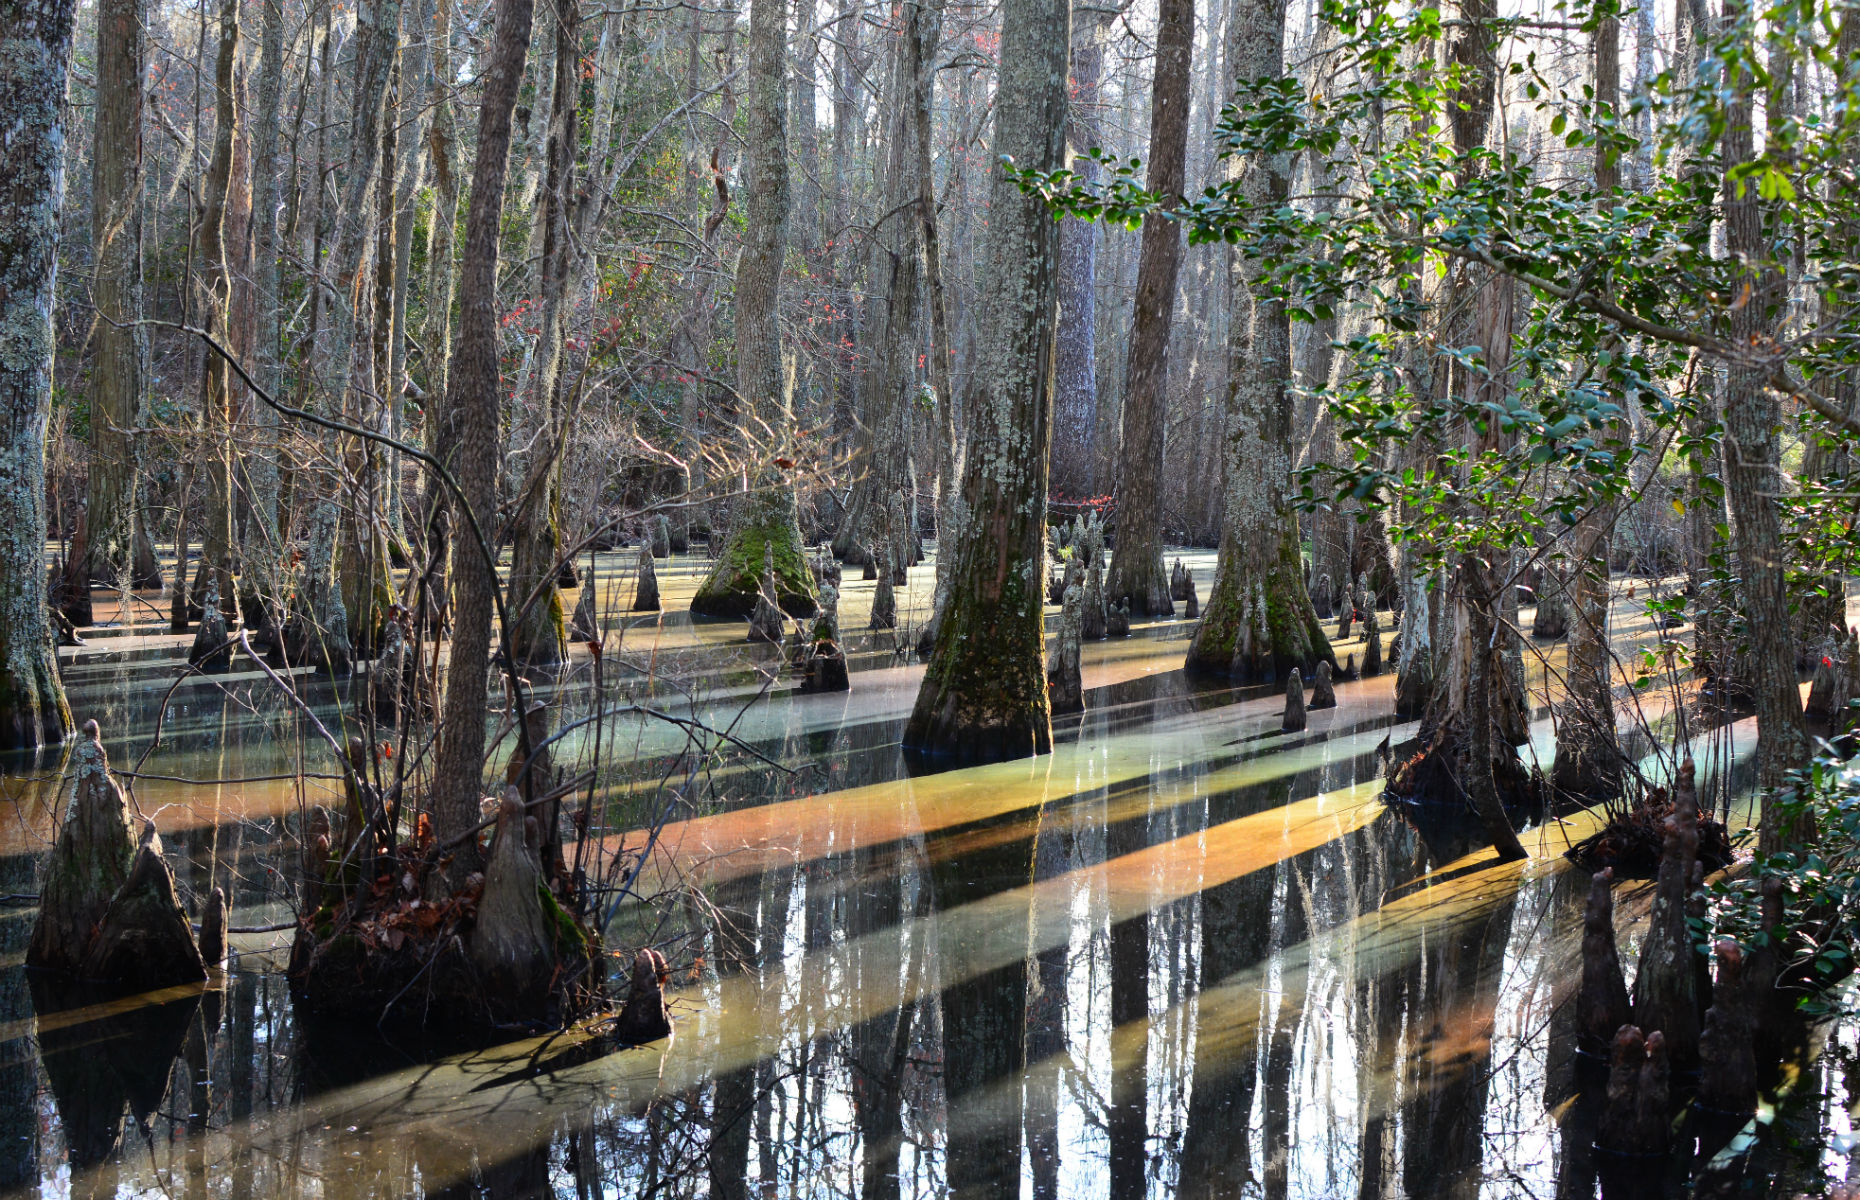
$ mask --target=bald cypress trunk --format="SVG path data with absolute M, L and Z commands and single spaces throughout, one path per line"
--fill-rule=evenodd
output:
M 450 382 L 437 455 L 454 470 L 465 502 L 480 522 L 489 523 L 495 514 L 501 385 L 497 344 L 497 260 L 513 115 L 529 46 L 533 0 L 500 0 L 486 69 L 460 279 L 460 330 L 448 377 Z M 452 577 L 454 629 L 433 785 L 437 832 L 442 841 L 458 837 L 478 824 L 486 731 L 486 692 L 496 576 L 459 513 L 453 515 L 461 539 Z M 477 856 L 468 842 L 457 859 L 455 877 L 461 878 Z
M 1296 517 L 1289 504 L 1293 455 L 1290 318 L 1284 303 L 1260 290 L 1261 267 L 1236 257 L 1230 264 L 1229 374 L 1223 471 L 1225 510 L 1216 575 L 1204 614 L 1189 648 L 1186 665 L 1191 672 L 1270 682 L 1283 678 L 1294 667 L 1311 674 L 1318 662 L 1334 658 L 1307 593 Z M 1285 11 L 1283 0 L 1244 0 L 1234 12 L 1229 57 L 1234 81 L 1276 77 L 1283 73 Z M 1289 159 L 1283 154 L 1252 158 L 1241 164 L 1243 193 L 1252 204 L 1282 203 L 1289 192 Z
M 241 33 L 238 0 L 222 0 L 215 71 L 215 132 L 212 152 L 203 186 L 204 204 L 198 235 L 200 269 L 197 320 L 226 345 L 232 343 L 228 335 L 232 285 L 226 236 L 228 199 L 232 181 L 236 119 L 234 99 L 234 68 Z M 203 522 L 203 551 L 201 567 L 217 585 L 223 604 L 236 605 L 233 523 L 232 402 L 232 371 L 223 356 L 209 352 L 204 361 L 202 434 L 207 492 Z M 197 572 L 195 590 L 205 587 Z
M 865 322 L 869 348 L 863 382 L 865 394 L 858 449 L 852 465 L 854 480 L 844 519 L 832 543 L 835 555 L 852 564 L 886 561 L 881 545 L 890 537 L 886 511 L 889 498 L 905 483 L 911 406 L 918 382 L 917 365 L 921 342 L 919 314 L 923 230 L 913 201 L 920 199 L 914 91 L 920 46 L 917 29 L 924 16 L 922 6 L 904 5 L 905 27 L 893 46 L 889 114 L 885 127 L 887 188 L 880 207 L 885 216 L 872 242 Z
M 98 314 L 93 340 L 91 403 L 91 448 L 86 511 L 89 544 L 84 583 L 116 584 L 122 572 L 131 568 L 136 541 L 136 450 L 128 430 L 136 426 L 146 337 L 136 325 L 143 312 L 142 268 L 143 150 L 141 106 L 144 68 L 141 0 L 103 0 L 98 9 L 96 111 L 92 165 L 94 275 L 91 294 Z
M 1100 233 L 1098 223 L 1069 216 L 1061 220 L 1058 275 L 1059 313 L 1055 347 L 1055 403 L 1051 487 L 1055 495 L 1071 500 L 1089 499 L 1099 493 L 1097 474 L 1098 383 L 1096 371 L 1096 270 Z M 1106 7 L 1095 6 L 1083 11 L 1072 58 L 1068 140 L 1074 154 L 1073 167 L 1088 184 L 1098 182 L 1099 168 L 1083 154 L 1103 141 L 1097 114 L 1104 55 L 1100 31 L 1111 14 Z
M 559 664 L 566 655 L 566 626 L 555 578 L 561 544 L 558 441 L 566 414 L 561 411 L 560 371 L 564 349 L 570 260 L 568 208 L 576 145 L 580 52 L 578 0 L 559 0 L 555 7 L 557 33 L 544 194 L 542 200 L 543 237 L 539 295 L 541 315 L 530 401 L 536 413 L 534 443 L 522 458 L 528 476 L 512 481 L 520 493 L 506 606 L 512 617 L 511 645 L 517 660 L 535 667 Z
M 52 316 L 55 289 L 60 209 L 64 194 L 64 104 L 72 46 L 74 5 L 71 0 L 0 0 L 0 112 L 7 113 L 8 131 L 0 141 L 0 311 L 0 342 L 9 348 L 0 358 L 0 539 L 0 750 L 61 742 L 71 730 L 71 719 L 57 670 L 46 610 L 44 447 L 51 398 L 55 339 Z
M 785 30 L 787 10 L 784 0 L 753 0 L 750 17 L 746 138 L 747 226 L 736 276 L 737 391 L 762 428 L 779 437 L 793 426 L 788 373 L 785 369 L 776 314 L 791 197 L 786 154 Z M 744 498 L 723 552 L 691 601 L 692 612 L 714 616 L 745 616 L 753 609 L 766 551 L 773 554 L 779 604 L 794 616 L 812 615 L 816 607 L 814 584 L 802 551 L 794 489 L 771 446 L 749 446 L 751 494 Z
M 1551 781 L 1558 790 L 1594 800 L 1611 799 L 1621 792 L 1624 761 L 1616 731 L 1612 661 L 1609 644 L 1609 545 L 1618 505 L 1608 502 L 1596 505 L 1579 520 L 1571 542 L 1575 567 L 1569 589 L 1571 625 L 1566 676 L 1567 699 L 1562 709 Z M 1599 16 L 1593 39 L 1595 101 L 1611 113 L 1616 109 L 1619 89 L 1619 20 L 1614 15 Z M 1600 150 L 1596 157 L 1596 183 L 1603 211 L 1613 208 L 1612 194 L 1620 185 L 1619 160 L 1612 151 Z M 1609 426 L 1609 438 L 1626 441 L 1626 426 L 1616 421 Z
M 998 172 L 992 181 L 987 245 L 982 261 L 993 274 L 984 290 L 978 356 L 965 405 L 971 425 L 963 477 L 963 502 L 967 515 L 955 537 L 949 591 L 932 658 L 904 736 L 907 748 L 988 761 L 1048 752 L 1052 740 L 1043 659 L 1042 601 L 1056 294 L 1057 227 L 1037 197 L 1023 195 L 1013 180 Z M 993 151 L 1026 168 L 1050 172 L 1063 165 L 1066 65 L 1070 11 L 1066 0 L 1005 0 Z
M 1117 536 L 1105 591 L 1110 603 L 1127 602 L 1133 615 L 1168 616 L 1174 612 L 1163 562 L 1160 491 L 1167 419 L 1168 354 L 1182 246 L 1176 222 L 1153 216 L 1144 222 L 1126 374 L 1121 471 L 1117 487 Z M 1175 202 L 1184 187 L 1190 65 L 1194 27 L 1194 0 L 1161 0 L 1151 112 L 1148 189 Z
M 273 397 L 283 396 L 282 331 L 279 286 L 281 173 L 283 168 L 279 143 L 284 46 L 282 0 L 266 0 L 261 4 L 260 53 L 257 81 L 257 120 L 253 147 L 252 286 L 256 325 L 253 355 L 259 384 Z M 278 460 L 279 418 L 271 408 L 261 402 L 253 405 L 253 422 L 258 430 L 257 443 L 246 459 L 246 475 L 251 484 L 251 518 L 246 528 L 245 549 L 247 564 L 264 563 L 258 582 L 262 591 L 270 593 L 271 564 L 278 558 L 280 483 Z
M 1727 367 L 1725 397 L 1725 474 L 1735 526 L 1734 535 L 1757 708 L 1759 784 L 1766 788 L 1781 787 L 1788 772 L 1806 762 L 1809 746 L 1795 667 L 1796 643 L 1785 580 L 1784 541 L 1777 498 L 1786 490 L 1780 467 L 1780 404 L 1765 384 L 1765 366 L 1732 362 Z M 1748 289 L 1749 300 L 1731 312 L 1730 341 L 1740 345 L 1765 345 L 1775 334 L 1776 311 L 1785 299 L 1783 276 L 1776 268 L 1757 189 L 1733 174 L 1753 159 L 1752 107 L 1756 78 L 1748 59 L 1726 64 L 1728 102 L 1721 153 L 1724 175 L 1722 204 L 1728 255 L 1746 269 L 1737 289 Z M 1811 830 L 1785 828 L 1767 796 L 1761 821 L 1762 852 L 1772 853 L 1799 842 Z M 1727 0 L 1725 18 L 1732 25 L 1751 20 L 1742 0 Z M 1747 48 L 1754 42 L 1747 29 L 1741 33 Z

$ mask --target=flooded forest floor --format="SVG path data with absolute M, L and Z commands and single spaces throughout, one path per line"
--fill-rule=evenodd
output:
M 310 805 L 340 803 L 329 754 L 254 663 L 176 683 L 193 635 L 171 634 L 159 595 L 98 596 L 86 645 L 59 652 L 75 719 L 95 719 L 140 811 L 158 822 L 189 911 L 217 884 L 231 896 L 234 959 L 212 983 L 40 1016 L 22 964 L 38 871 L 69 785 L 58 753 L 0 767 L 0 1176 L 21 1196 L 980 1196 L 1555 1197 L 1595 1195 L 1592 1131 L 1573 1102 L 1574 992 L 1586 882 L 1561 852 L 1600 826 L 1599 812 L 1570 812 L 1527 830 L 1528 862 L 1501 864 L 1457 822 L 1420 830 L 1383 804 L 1381 747 L 1414 736 L 1393 714 L 1393 674 L 1337 684 L 1337 708 L 1312 712 L 1303 733 L 1280 733 L 1281 693 L 1192 682 L 1180 670 L 1192 622 L 1161 620 L 1084 647 L 1085 714 L 1057 719 L 1051 756 L 913 775 L 898 744 L 923 668 L 908 650 L 928 610 L 934 567 L 913 569 L 895 631 L 867 629 L 874 584 L 847 570 L 839 609 L 853 690 L 800 696 L 779 648 L 746 643 L 743 622 L 694 622 L 685 610 L 707 563 L 683 555 L 658 567 L 664 612 L 632 615 L 632 555 L 614 552 L 596 564 L 606 637 L 599 694 L 587 647 L 536 691 L 562 729 L 604 705 L 634 702 L 729 731 L 733 744 L 640 714 L 604 723 L 598 759 L 588 737 L 565 737 L 555 757 L 585 772 L 601 844 L 636 859 L 635 895 L 616 900 L 606 939 L 616 955 L 652 943 L 672 961 L 673 1039 L 615 1052 L 594 1027 L 451 1054 L 296 1019 L 282 972 L 294 917 L 294 836 Z M 1743 1165 L 1750 1194 L 1787 1194 L 1845 1174 L 1860 1030 L 1836 1023 L 1795 1082 L 1774 1149 Z M 1754 723 L 1739 719 L 1696 734 L 1703 797 L 1739 825 Z M 1534 753 L 1547 767 L 1553 743 L 1544 682 L 1561 642 L 1526 645 Z M 298 673 L 291 682 L 329 726 L 363 733 L 342 684 Z M 1612 627 L 1622 650 L 1652 637 L 1653 620 L 1619 580 Z M 1636 884 L 1620 890 L 1624 953 L 1631 956 L 1650 894 Z M 1654 731 L 1671 738 L 1671 699 L 1656 687 L 1641 702 Z M 1180 552 L 1205 593 L 1213 554 Z M 1360 633 L 1335 653 L 1363 658 Z

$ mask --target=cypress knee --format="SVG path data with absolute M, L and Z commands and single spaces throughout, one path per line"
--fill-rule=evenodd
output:
M 869 623 L 871 628 L 880 630 L 895 629 L 897 621 L 897 616 L 894 577 L 887 552 L 885 562 L 878 564 L 876 585 Z
M 632 610 L 638 612 L 660 611 L 662 605 L 656 575 L 656 569 L 650 547 L 642 545 L 638 563 L 635 597 L 633 601 Z
M 200 957 L 207 967 L 216 968 L 224 963 L 227 952 L 227 905 L 224 890 L 216 886 L 212 891 L 202 913 L 198 941 Z
M 670 976 L 665 958 L 656 950 L 642 949 L 637 952 L 632 970 L 631 989 L 627 1000 L 613 1027 L 613 1036 L 620 1043 L 633 1046 L 642 1045 L 668 1037 L 672 1032 L 670 1013 L 663 994 L 663 985 Z
M 1297 668 L 1293 668 L 1288 678 L 1285 696 L 1285 706 L 1281 731 L 1288 732 L 1303 731 L 1307 725 L 1307 714 L 1301 673 Z
M 1633 1020 L 1643 1028 L 1658 1028 L 1665 1034 L 1664 1045 L 1676 1069 L 1691 1070 L 1697 1066 L 1700 1016 L 1692 944 L 1686 919 L 1688 895 L 1697 848 L 1695 767 L 1689 758 L 1682 766 L 1674 789 L 1673 813 L 1666 818 L 1664 844 L 1648 931 L 1644 940 L 1633 992 Z
M 1758 1097 L 1755 1053 L 1756 1029 L 1744 954 L 1736 942 L 1727 938 L 1717 942 L 1718 975 L 1714 989 L 1714 1002 L 1707 1013 L 1700 1037 L 1701 1077 L 1699 1095 L 1700 1103 L 1725 1113 L 1744 1114 L 1755 1110 Z
M 227 624 L 220 610 L 220 599 L 217 578 L 210 574 L 202 604 L 202 611 L 195 638 L 188 654 L 188 662 L 204 673 L 223 673 L 231 668 L 232 648 L 228 641 Z
M 1633 1154 L 1643 1152 L 1636 1139 L 1636 1121 L 1642 1069 L 1646 1060 L 1646 1042 L 1641 1030 L 1632 1024 L 1620 1026 L 1611 1040 L 1610 1063 L 1604 1114 L 1597 1141 L 1604 1149 L 1618 1153 Z
M 584 577 L 582 589 L 569 623 L 569 636 L 577 642 L 599 642 L 601 638 L 595 600 L 598 589 L 592 567 Z
M 1615 1035 L 1631 1018 L 1628 992 L 1618 954 L 1613 919 L 1612 869 L 1605 869 L 1592 875 L 1591 889 L 1585 913 L 1581 980 L 1578 996 L 1578 1035 L 1584 1047 L 1599 1054 L 1604 1052 Z
M 111 775 L 95 720 L 85 722 L 84 736 L 73 757 L 74 781 L 62 825 L 45 872 L 39 909 L 25 960 L 30 967 L 76 972 L 80 969 L 91 938 L 111 900 L 128 875 L 137 848 L 126 799 Z
M 1312 709 L 1326 709 L 1336 707 L 1337 703 L 1333 686 L 1331 664 L 1327 661 L 1320 661 L 1315 671 L 1312 692 L 1308 707 Z
M 1046 667 L 1051 711 L 1056 715 L 1083 711 L 1084 705 L 1082 689 L 1081 648 L 1084 594 L 1078 583 L 1074 582 L 1066 588 L 1056 640 L 1048 658 Z
M 203 980 L 207 974 L 195 936 L 176 895 L 173 874 L 165 860 L 161 841 L 152 821 L 145 822 L 141 840 L 128 874 L 107 908 L 81 967 L 83 976 L 131 991 L 149 990 Z

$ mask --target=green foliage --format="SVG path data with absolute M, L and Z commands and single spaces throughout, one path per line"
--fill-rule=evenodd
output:
M 1820 109 L 1772 119 L 1757 156 L 1725 175 L 1717 147 L 1735 103 L 1772 87 L 1771 66 L 1806 53 L 1839 79 L 1834 37 L 1846 10 L 1828 0 L 1805 0 L 1744 15 L 1703 42 L 1696 76 L 1661 75 L 1644 95 L 1614 104 L 1554 79 L 1537 58 L 1538 35 L 1523 20 L 1495 19 L 1487 25 L 1508 85 L 1535 106 L 1537 123 L 1581 161 L 1648 154 L 1652 175 L 1603 194 L 1590 173 L 1558 178 L 1553 158 L 1479 146 L 1459 154 L 1444 130 L 1470 84 L 1463 65 L 1434 44 L 1467 34 L 1443 25 L 1439 11 L 1372 0 L 1326 0 L 1321 11 L 1338 47 L 1319 91 L 1288 78 L 1241 81 L 1216 130 L 1223 154 L 1241 167 L 1177 208 L 1143 189 L 1137 164 L 1096 153 L 1101 183 L 1072 172 L 1009 171 L 1059 213 L 1107 221 L 1178 220 L 1194 243 L 1226 243 L 1257 263 L 1296 321 L 1330 320 L 1348 308 L 1368 319 L 1340 348 L 1350 365 L 1336 388 L 1321 390 L 1346 453 L 1303 472 L 1306 506 L 1349 498 L 1399 504 L 1407 522 L 1396 530 L 1429 559 L 1508 546 L 1539 553 L 1590 510 L 1630 497 L 1658 464 L 1676 458 L 1696 464 L 1711 491 L 1720 428 L 1699 414 L 1717 364 L 1758 365 L 1787 391 L 1860 367 L 1860 193 L 1849 184 L 1860 120 L 1851 78 Z M 1769 346 L 1729 342 L 1734 315 L 1754 299 L 1750 279 L 1761 268 L 1793 272 L 1822 297 L 1815 326 Z M 1723 192 L 1754 188 L 1767 203 L 1772 262 L 1738 262 L 1713 252 L 1711 230 L 1722 217 Z M 1809 490 L 1794 506 L 1797 550 L 1835 571 L 1821 545 L 1838 541 L 1845 564 L 1852 542 L 1833 487 Z M 1300 155 L 1322 163 L 1311 175 L 1328 193 L 1254 203 L 1241 180 L 1262 158 Z M 1496 372 L 1463 310 L 1507 285 L 1515 290 L 1509 365 Z M 1618 12 L 1605 1 L 1566 0 L 1555 8 L 1584 31 Z M 1810 418 L 1811 436 L 1848 438 Z M 1634 133 L 1644 116 L 1652 138 L 1644 148 Z
M 1860 942 L 1860 758 L 1845 759 L 1826 743 L 1810 768 L 1796 775 L 1772 801 L 1775 819 L 1791 823 L 1811 819 L 1818 834 L 1811 849 L 1785 851 L 1753 861 L 1749 871 L 1713 884 L 1708 918 L 1694 926 L 1694 935 L 1703 948 L 1713 936 L 1733 936 L 1749 950 L 1766 945 L 1781 932 L 1761 927 L 1759 881 L 1772 876 L 1784 881 L 1785 919 L 1780 929 L 1797 931 L 1778 951 L 1786 970 L 1808 983 L 1830 983 L 1853 971 L 1856 944 Z M 1802 1001 L 1804 1008 L 1825 1012 L 1839 997 L 1815 992 Z

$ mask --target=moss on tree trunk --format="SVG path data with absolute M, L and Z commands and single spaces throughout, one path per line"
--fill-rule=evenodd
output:
M 991 184 L 988 242 L 982 259 L 994 272 L 984 293 L 979 356 L 965 407 L 972 422 L 962 484 L 965 518 L 949 551 L 955 555 L 933 653 L 903 741 L 913 750 L 977 761 L 998 760 L 1047 752 L 1051 745 L 1042 617 L 1050 424 L 1057 227 L 1038 198 L 1023 195 L 1012 180 L 997 172 Z M 1062 165 L 1070 12 L 1063 0 L 1007 0 L 1003 7 L 1001 71 L 994 148 L 1028 169 L 1052 170 Z
M 792 616 L 810 617 L 817 609 L 816 593 L 803 550 L 791 491 L 778 482 L 775 491 L 750 498 L 741 524 L 731 533 L 722 552 L 694 596 L 690 606 L 692 612 L 711 617 L 746 618 L 753 611 L 766 555 L 772 553 L 780 607 Z
M 1241 682 L 1277 683 L 1295 668 L 1310 675 L 1321 661 L 1337 667 L 1331 647 L 1306 591 L 1295 522 L 1288 513 L 1281 523 L 1275 551 L 1262 562 L 1256 555 L 1249 555 L 1231 531 L 1222 541 L 1214 584 L 1188 652 L 1186 667 L 1193 674 L 1229 676 Z M 1238 565 L 1249 558 L 1253 566 Z
M 790 380 L 783 368 L 777 311 L 790 194 L 786 156 L 786 8 L 781 0 L 752 0 L 748 60 L 747 150 L 745 163 L 747 228 L 736 277 L 737 389 L 768 430 L 785 431 L 794 424 L 788 396 Z M 741 503 L 741 520 L 730 533 L 722 553 L 692 600 L 691 611 L 700 615 L 744 618 L 753 610 L 766 555 L 773 554 L 779 605 L 794 616 L 811 616 L 816 608 L 814 584 L 802 552 L 794 491 L 784 472 L 765 454 L 754 475 L 754 492 Z

